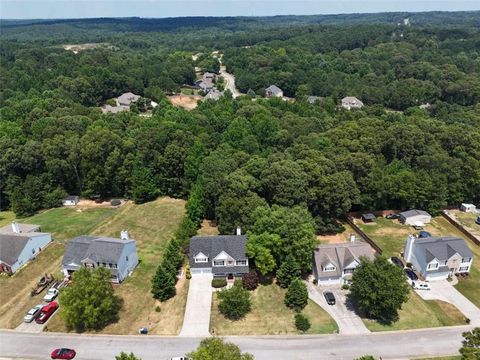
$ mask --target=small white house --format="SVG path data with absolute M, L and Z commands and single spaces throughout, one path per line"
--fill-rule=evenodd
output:
M 347 110 L 356 109 L 361 109 L 364 105 L 362 101 L 357 98 L 353 96 L 346 96 L 341 101 L 341 107 Z
M 464 212 L 475 213 L 476 211 L 476 206 L 472 204 L 466 203 L 462 203 L 460 207 L 460 210 Z
M 422 226 L 431 222 L 431 215 L 427 212 L 423 210 L 418 210 L 414 209 L 412 210 L 405 211 L 400 213 L 400 217 L 399 220 L 402 224 L 409 225 L 418 225 Z
M 62 201 L 63 206 L 75 206 L 78 204 L 79 200 L 79 196 L 69 196 L 65 198 Z
M 10 226 L 6 226 L 0 229 L 0 273 L 4 272 L 10 274 L 14 273 L 29 261 L 37 256 L 52 240 L 51 234 L 40 232 L 40 225 L 25 224 L 21 224 L 14 222 Z

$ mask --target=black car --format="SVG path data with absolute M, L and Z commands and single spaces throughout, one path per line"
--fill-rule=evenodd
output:
M 404 269 L 405 272 L 410 280 L 414 281 L 418 280 L 418 278 L 414 271 L 410 269 Z
M 387 217 L 385 218 L 390 219 L 399 219 L 400 217 L 400 215 L 398 214 L 394 214 L 392 213 L 385 216 Z
M 327 304 L 331 305 L 335 305 L 336 301 L 333 293 L 329 291 L 325 291 L 324 294 L 324 296 L 327 302 Z
M 427 231 L 422 230 L 422 231 L 419 232 L 418 237 L 420 238 L 424 238 L 431 237 L 431 233 L 430 233 Z
M 480 216 L 478 216 L 476 220 L 476 224 L 480 225 Z
M 391 257 L 391 259 L 390 259 L 393 264 L 403 269 L 404 267 L 403 262 L 397 257 Z

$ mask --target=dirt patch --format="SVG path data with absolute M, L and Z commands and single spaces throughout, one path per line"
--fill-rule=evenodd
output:
M 198 235 L 219 235 L 219 231 L 216 223 L 214 222 L 216 221 L 206 220 L 206 219 L 202 221 L 201 227 L 198 231 Z
M 98 48 L 104 48 L 108 49 L 113 50 L 118 48 L 108 43 L 85 43 L 83 44 L 67 44 L 63 45 L 64 50 L 71 51 L 75 54 L 79 53 L 81 51 L 93 49 Z
M 350 241 L 350 237 L 353 233 L 356 237 L 356 239 L 361 239 L 361 237 L 355 232 L 351 226 L 346 223 L 342 223 L 345 229 L 342 233 L 334 234 L 329 234 L 317 235 L 316 237 L 318 241 L 324 244 L 329 244 L 344 243 Z
M 96 208 L 103 207 L 101 208 L 110 207 L 117 207 L 125 205 L 128 201 L 126 200 L 120 199 L 121 203 L 120 205 L 116 206 L 112 206 L 110 202 L 110 201 L 95 202 L 94 200 L 82 199 L 81 199 L 76 206 L 72 206 L 72 208 L 75 208 L 80 210 L 85 209 Z
M 198 104 L 198 103 L 202 98 L 201 96 L 197 95 L 185 95 L 180 94 L 176 95 L 168 96 L 168 98 L 173 105 L 179 107 L 181 107 L 187 110 L 192 110 L 196 108 Z

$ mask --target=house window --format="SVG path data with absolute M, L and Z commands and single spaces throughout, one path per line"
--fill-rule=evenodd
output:
M 335 271 L 336 269 L 336 267 L 332 265 L 330 265 L 323 268 L 324 273 L 325 272 Z
M 209 260 L 205 257 L 198 257 L 194 259 L 195 261 L 195 263 L 207 263 L 208 261 Z
M 104 261 L 102 264 L 103 267 L 106 267 L 107 265 Z
M 462 258 L 462 263 L 469 263 L 471 260 L 471 258 L 469 257 L 467 258 Z
M 35 254 L 35 250 L 36 249 L 32 248 L 32 254 Z
M 213 263 L 214 266 L 225 266 L 225 261 L 223 260 L 214 260 Z
M 469 267 L 468 266 L 464 266 L 459 268 L 459 272 L 465 272 L 469 270 Z
M 113 268 L 112 263 L 109 263 L 109 268 Z
M 429 265 L 428 263 L 427 270 L 433 270 L 438 269 L 439 265 L 438 263 L 430 263 Z
M 128 263 L 129 259 L 128 256 L 126 256 L 126 260 Z
M 247 260 L 237 260 L 236 263 L 237 266 L 246 266 L 247 264 Z
M 350 274 L 354 272 L 354 269 L 344 269 L 344 274 Z
M 117 264 L 113 264 L 113 268 L 116 269 L 117 269 Z

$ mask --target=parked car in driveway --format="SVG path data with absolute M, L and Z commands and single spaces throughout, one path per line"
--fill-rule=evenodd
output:
M 391 257 L 390 260 L 393 264 L 403 269 L 404 268 L 404 264 L 403 263 L 399 258 L 394 256 L 395 257 Z
M 43 306 L 45 305 L 41 304 L 38 304 L 40 305 L 37 305 L 28 311 L 23 320 L 24 322 L 29 323 L 33 321 L 40 313 Z
M 35 320 L 36 323 L 40 324 L 44 324 L 58 308 L 59 306 L 57 302 L 53 301 L 49 303 L 42 307 L 41 311 L 37 318 Z
M 412 281 L 412 288 L 419 290 L 429 290 L 431 289 L 429 284 L 425 282 L 417 281 Z
M 51 288 L 46 292 L 48 293 L 44 296 L 43 300 L 47 302 L 51 302 L 52 301 L 58 296 L 59 292 L 56 288 Z
M 480 225 L 480 216 L 478 216 L 476 220 L 476 224 Z
M 75 350 L 66 348 L 60 348 L 52 351 L 51 355 L 51 359 L 68 359 L 66 360 L 73 359 L 76 355 L 76 354 Z
M 418 277 L 413 270 L 407 268 L 405 269 L 404 270 L 407 276 L 410 280 L 414 281 L 418 280 Z
M 418 237 L 419 238 L 425 238 L 433 236 L 431 235 L 432 234 L 427 231 L 423 230 L 419 232 Z
M 386 218 L 389 219 L 398 219 L 400 218 L 400 214 L 394 214 L 393 213 L 386 215 Z
M 325 298 L 327 302 L 327 304 L 331 305 L 335 305 L 336 302 L 334 294 L 330 291 L 326 291 L 323 293 Z

